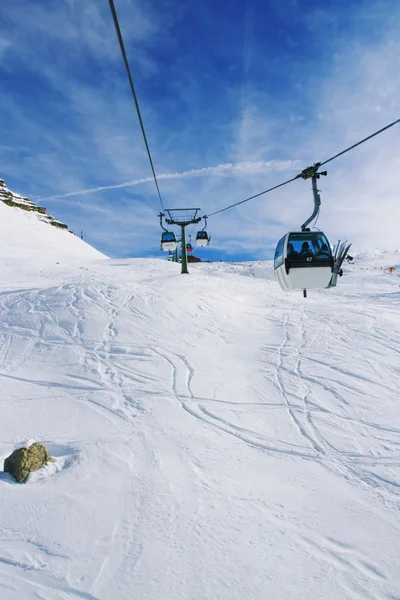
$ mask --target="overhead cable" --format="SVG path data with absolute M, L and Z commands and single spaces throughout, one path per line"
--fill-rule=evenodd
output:
M 120 47 L 126 70 L 132 93 L 138 117 L 144 140 L 153 175 L 162 209 L 164 211 L 164 207 L 158 183 L 146 135 L 142 118 L 136 93 L 132 78 L 130 69 L 124 45 L 123 40 L 115 7 L 114 0 L 109 0 L 110 7 L 115 27 Z
M 204 216 L 210 217 L 247 202 L 288 184 L 300 178 L 306 179 L 312 176 L 312 174 L 317 172 L 318 168 L 326 164 L 376 136 L 386 130 L 399 123 L 400 123 L 400 119 L 398 119 L 386 126 L 339 153 L 323 162 L 315 163 L 313 167 L 309 167 L 305 169 L 299 174 L 293 178 L 243 200 Z
M 208 218 L 215 215 L 247 202 L 260 196 L 268 193 L 276 189 L 288 184 L 297 179 L 297 176 L 293 178 L 275 186 L 268 189 L 250 197 L 219 210 L 209 214 L 205 215 Z
M 319 166 L 322 166 L 344 154 L 358 146 L 369 140 L 386 130 L 399 123 L 400 123 L 400 119 L 397 119 L 397 120 L 393 122 L 360 141 L 330 158 L 323 162 L 319 163 Z

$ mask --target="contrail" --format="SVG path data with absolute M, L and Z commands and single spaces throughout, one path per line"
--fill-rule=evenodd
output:
M 300 168 L 300 161 L 292 161 L 261 161 L 220 164 L 214 167 L 208 167 L 175 173 L 167 173 L 158 175 L 158 180 L 177 179 L 186 179 L 210 175 L 217 176 L 234 176 L 246 174 L 248 175 L 266 172 L 277 172 L 289 170 L 296 170 Z M 80 190 L 63 194 L 59 194 L 48 197 L 37 198 L 37 201 L 51 201 L 75 196 L 95 193 L 103 191 L 132 187 L 154 181 L 151 177 L 146 177 L 118 184 Z

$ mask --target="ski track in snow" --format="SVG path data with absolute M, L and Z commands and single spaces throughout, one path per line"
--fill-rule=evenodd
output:
M 31 437 L 48 443 L 59 462 L 59 472 L 18 487 L 8 476 L 0 477 L 0 582 L 5 600 L 28 598 L 141 599 L 145 600 L 270 598 L 389 599 L 400 597 L 398 569 L 400 431 L 397 402 L 400 379 L 400 312 L 394 303 L 385 310 L 385 294 L 390 293 L 373 274 L 354 271 L 337 291 L 310 293 L 309 299 L 281 293 L 271 281 L 268 267 L 259 267 L 266 281 L 226 265 L 195 266 L 189 278 L 180 278 L 174 265 L 158 261 L 98 261 L 79 271 L 70 266 L 67 277 L 48 267 L 43 284 L 40 273 L 27 289 L 18 289 L 18 284 L 0 293 L 0 380 L 3 408 L 0 455 L 5 458 L 19 441 Z M 19 492 L 20 510 L 12 507 Z

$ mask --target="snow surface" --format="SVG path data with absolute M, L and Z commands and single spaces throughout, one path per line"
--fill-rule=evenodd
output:
M 161 260 L 107 260 L 70 233 L 55 229 L 16 209 L 0 205 L 0 386 L 0 462 L 25 440 L 44 442 L 58 462 L 30 476 L 26 485 L 15 484 L 10 476 L 0 471 L 0 600 L 110 600 L 217 600 L 400 599 L 400 478 L 399 465 L 400 443 L 399 399 L 400 379 L 400 273 L 387 274 L 383 268 L 400 263 L 399 255 L 377 254 L 363 257 L 347 270 L 337 289 L 312 292 L 305 301 L 300 293 L 283 294 L 274 280 L 270 263 L 190 265 L 191 275 L 181 276 L 177 265 Z

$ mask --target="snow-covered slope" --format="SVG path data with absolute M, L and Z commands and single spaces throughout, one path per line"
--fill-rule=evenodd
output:
M 272 278 L 271 265 L 193 265 L 189 276 L 181 276 L 177 265 L 159 260 L 95 260 L 98 255 L 69 233 L 54 230 L 54 234 L 67 236 L 64 249 L 53 239 L 59 264 L 41 250 L 40 240 L 15 242 L 12 251 L 2 246 L 0 266 L 21 264 L 24 252 L 33 256 L 29 273 L 8 267 L 0 296 L 0 457 L 6 457 L 18 443 L 30 438 L 45 443 L 58 461 L 56 466 L 35 474 L 25 485 L 14 484 L 9 476 L 0 472 L 0 600 L 46 599 L 137 600 L 395 599 L 400 597 L 399 556 L 400 341 L 400 273 L 386 274 L 365 259 L 363 265 L 348 266 L 338 289 L 312 293 L 305 302 L 300 294 L 284 295 Z
M 0 202 L 10 206 L 15 207 L 28 212 L 33 212 L 39 220 L 61 229 L 68 229 L 68 226 L 51 215 L 49 215 L 46 208 L 42 206 L 38 206 L 32 201 L 8 189 L 3 179 L 0 179 Z
M 105 256 L 66 229 L 61 229 L 53 227 L 39 219 L 37 213 L 24 211 L 16 207 L 11 207 L 0 202 L 0 255 L 1 269 L 0 288 L 9 289 L 9 286 L 30 287 L 34 279 L 38 276 L 41 283 L 46 269 L 57 265 L 60 271 L 66 268 L 70 268 L 74 271 L 89 260 L 106 258 Z M 50 281 L 54 275 L 50 274 Z
M 60 258 L 65 260 L 74 257 L 82 259 L 87 258 L 105 258 L 101 253 L 67 230 L 50 227 L 48 224 L 38 219 L 38 215 L 33 212 L 26 212 L 18 208 L 8 206 L 0 202 L 0 259 L 14 258 L 28 260 L 33 258 L 44 259 Z

